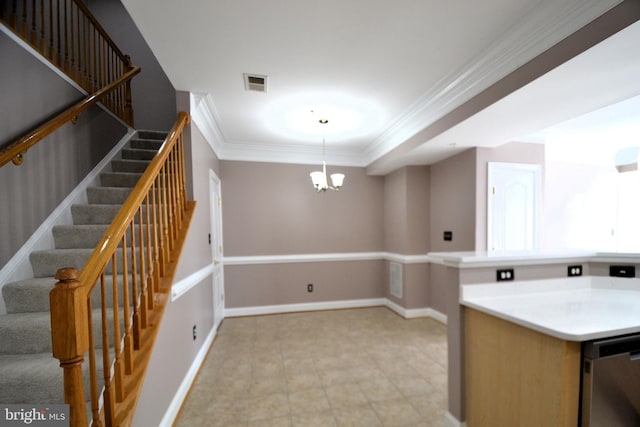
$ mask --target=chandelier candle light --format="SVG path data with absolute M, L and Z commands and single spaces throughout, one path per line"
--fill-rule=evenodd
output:
M 325 139 L 323 135 L 323 150 L 322 171 L 315 171 L 310 173 L 311 180 L 317 192 L 323 192 L 329 189 L 333 190 L 338 191 L 343 184 L 344 179 L 345 175 L 341 173 L 335 173 L 330 175 L 332 186 L 328 185 L 326 170 L 325 151 Z M 324 125 L 328 123 L 328 119 L 322 119 L 318 122 Z

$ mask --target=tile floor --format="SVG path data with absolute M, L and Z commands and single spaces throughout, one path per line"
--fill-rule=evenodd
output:
M 446 326 L 427 318 L 405 320 L 385 307 L 301 313 L 225 319 L 175 424 L 179 427 L 206 426 L 234 427 L 239 426 L 366 426 L 442 426 L 446 407 Z

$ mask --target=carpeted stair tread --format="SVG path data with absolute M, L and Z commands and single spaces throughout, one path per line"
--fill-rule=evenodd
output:
M 130 148 L 135 149 L 154 150 L 158 152 L 164 142 L 164 138 L 162 139 L 137 138 L 136 138 L 131 140 Z
M 121 208 L 121 204 L 78 204 L 71 206 L 71 211 L 74 224 L 78 225 L 101 224 L 111 224 L 111 223 Z
M 132 139 L 146 139 L 163 140 L 167 138 L 168 132 L 166 131 L 150 130 L 146 130 L 142 129 L 144 130 L 137 130 L 136 136 Z
M 79 249 L 60 249 L 33 251 L 30 255 L 30 259 L 35 277 L 42 277 L 55 276 L 58 269 L 65 267 L 73 267 L 80 271 L 85 265 L 93 251 L 91 248 Z
M 122 159 L 145 160 L 152 160 L 155 155 L 157 154 L 157 150 L 141 149 L 126 148 L 122 150 Z
M 100 174 L 100 178 L 102 186 L 107 187 L 123 187 L 134 188 L 137 183 L 142 176 L 142 173 L 122 172 L 105 172 Z
M 63 403 L 63 371 L 59 365 L 59 361 L 49 353 L 43 353 L 0 355 L 0 402 L 5 404 L 18 403 Z M 88 357 L 86 354 L 83 366 L 84 390 L 87 401 L 89 398 L 89 390 Z M 98 374 L 102 373 L 102 357 L 96 357 L 96 365 Z M 103 387 L 102 375 L 98 375 L 99 388 Z
M 56 281 L 54 277 L 42 277 L 29 279 L 7 283 L 2 289 L 2 294 L 5 301 L 6 307 L 8 313 L 39 312 L 49 310 L 49 292 L 55 285 Z
M 0 354 L 19 354 L 42 353 L 51 352 L 51 326 L 50 319 L 51 317 L 49 312 L 34 312 L 30 313 L 17 313 L 0 315 Z M 100 309 L 93 309 L 94 337 L 96 348 L 102 348 L 101 319 L 101 313 Z M 113 310 L 108 308 L 106 312 L 110 330 L 109 339 L 110 344 L 113 345 L 113 334 L 112 330 L 113 318 Z M 121 325 L 121 333 L 123 322 L 122 309 L 120 313 L 119 321 Z
M 2 294 L 5 300 L 6 304 L 7 313 L 20 313 L 49 311 L 49 293 L 55 285 L 56 281 L 54 277 L 44 277 L 42 278 L 35 278 L 7 283 L 2 290 Z M 108 289 L 107 296 L 107 306 L 112 307 L 113 296 L 111 288 L 112 280 L 112 275 L 106 275 L 105 280 Z M 122 305 L 123 297 L 123 275 L 119 274 L 117 278 L 119 286 L 119 305 Z M 92 300 L 95 308 L 100 304 L 99 291 L 99 287 L 95 285 Z M 129 290 L 131 288 L 132 280 L 132 276 L 128 275 Z
M 111 167 L 114 172 L 135 172 L 139 173 L 144 172 L 146 168 L 150 163 L 150 161 L 144 160 L 118 159 L 116 159 L 111 161 Z
M 54 275 L 59 268 L 72 267 L 81 270 L 138 181 L 164 142 L 168 132 L 138 130 L 118 158 L 111 161 L 111 169 L 100 174 L 100 185 L 86 190 L 88 204 L 78 204 L 71 207 L 73 225 L 53 226 L 52 232 L 56 249 L 33 251 L 30 258 L 35 278 L 4 284 L 2 294 L 8 314 L 0 316 L 0 403 L 60 403 L 63 399 L 63 377 L 59 362 L 51 356 L 49 294 L 56 282 Z M 92 291 L 94 333 L 97 354 L 101 354 L 100 311 L 100 287 L 98 283 Z M 109 264 L 106 277 L 107 295 L 107 316 L 109 323 L 109 340 L 113 341 L 112 319 L 114 314 L 111 269 Z M 119 273 L 117 277 L 121 329 L 123 324 L 123 298 L 122 251 L 118 250 L 117 259 Z M 101 384 L 102 359 L 97 356 L 98 379 Z M 85 392 L 88 400 L 88 387 L 89 375 L 85 374 Z M 146 223 L 146 207 L 143 207 L 142 223 Z M 84 372 L 88 371 L 88 362 L 85 354 Z M 132 277 L 128 274 L 127 279 L 131 290 Z M 129 248 L 128 262 L 131 267 L 131 253 Z M 130 245 L 130 235 L 126 240 Z
M 123 204 L 131 192 L 133 188 L 115 187 L 89 187 L 87 190 L 87 199 L 90 204 Z
M 54 239 L 56 249 L 84 248 L 95 248 L 103 237 L 110 224 L 83 224 L 81 225 L 74 225 L 54 226 L 52 232 Z

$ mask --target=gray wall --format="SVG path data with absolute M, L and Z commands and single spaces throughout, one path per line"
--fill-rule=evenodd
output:
M 208 335 L 213 332 L 213 296 L 212 277 L 208 276 L 182 296 L 167 306 L 144 382 L 133 425 L 148 426 L 159 425 L 167 409 L 200 351 L 207 351 L 202 347 Z M 209 169 L 219 174 L 219 161 L 196 126 L 191 122 L 184 134 L 186 148 L 185 163 L 192 176 L 190 187 L 196 207 L 191 224 L 177 268 L 175 282 L 182 280 L 211 264 L 211 249 L 206 235 L 211 232 L 210 222 Z M 178 110 L 189 112 L 189 93 L 177 92 Z M 195 324 L 198 334 L 196 341 L 192 339 L 192 329 Z
M 315 193 L 308 175 L 315 166 L 250 162 L 221 161 L 221 172 L 223 203 L 224 251 L 226 256 L 297 255 L 327 253 L 378 252 L 383 250 L 383 178 L 367 176 L 363 168 L 340 168 L 346 175 L 345 186 L 338 192 Z M 339 261 L 301 264 L 241 265 L 225 265 L 226 307 L 231 308 L 277 304 L 373 298 L 382 297 L 382 261 L 368 261 L 346 262 Z M 314 283 L 315 289 L 313 295 L 306 292 L 307 283 Z
M 126 133 L 126 127 L 95 105 L 80 116 L 77 125 L 67 124 L 26 152 L 24 164 L 18 167 L 10 163 L 0 168 L 0 236 L 0 268 L 9 260 L 57 206 L 120 139 Z M 3 131 L 0 137 L 0 146 L 6 146 L 51 117 L 82 99 L 82 95 L 54 72 L 4 34 L 0 32 L 0 57 L 11 59 L 3 62 L 0 68 L 0 127 Z
M 135 127 L 139 129 L 162 130 L 169 130 L 176 118 L 176 104 L 175 89 L 162 69 L 156 58 L 123 5 L 119 0 L 86 0 L 88 7 L 123 53 L 131 57 L 133 65 L 141 67 L 142 72 L 132 79 L 132 91 Z

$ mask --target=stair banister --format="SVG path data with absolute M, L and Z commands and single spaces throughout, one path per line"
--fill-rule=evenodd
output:
M 127 83 L 137 74 L 141 71 L 139 67 L 134 67 L 116 80 L 80 101 L 33 130 L 4 149 L 0 151 L 0 168 L 11 161 L 17 166 L 23 162 L 24 153 L 30 148 L 68 122 L 75 121 L 80 114 L 90 107 L 98 102 L 105 96 L 122 85 Z
M 85 408 L 82 372 L 80 365 L 84 356 L 85 342 L 88 349 L 90 400 L 93 425 L 130 425 L 164 308 L 166 305 L 177 262 L 196 203 L 186 201 L 186 178 L 184 165 L 183 130 L 190 120 L 186 113 L 180 113 L 176 122 L 159 150 L 126 200 L 80 273 L 74 270 L 60 269 L 56 276 L 59 281 L 50 295 L 53 349 L 55 357 L 59 359 L 64 370 L 65 401 L 70 405 L 71 427 L 85 427 L 88 421 L 80 414 Z M 95 309 L 100 312 L 99 327 L 94 333 L 93 301 L 92 292 L 96 285 L 101 293 Z M 123 271 L 123 297 L 119 297 L 118 276 L 118 264 L 128 269 Z M 107 294 L 113 296 L 112 320 L 108 315 Z M 98 380 L 100 373 L 104 382 L 103 393 L 99 393 Z M 112 274 L 112 289 L 108 290 L 105 277 Z M 98 372 L 96 360 L 102 358 L 102 372 Z M 118 303 L 122 299 L 122 322 Z M 98 344 L 102 345 L 102 354 L 98 354 Z M 113 336 L 113 349 L 108 343 Z

